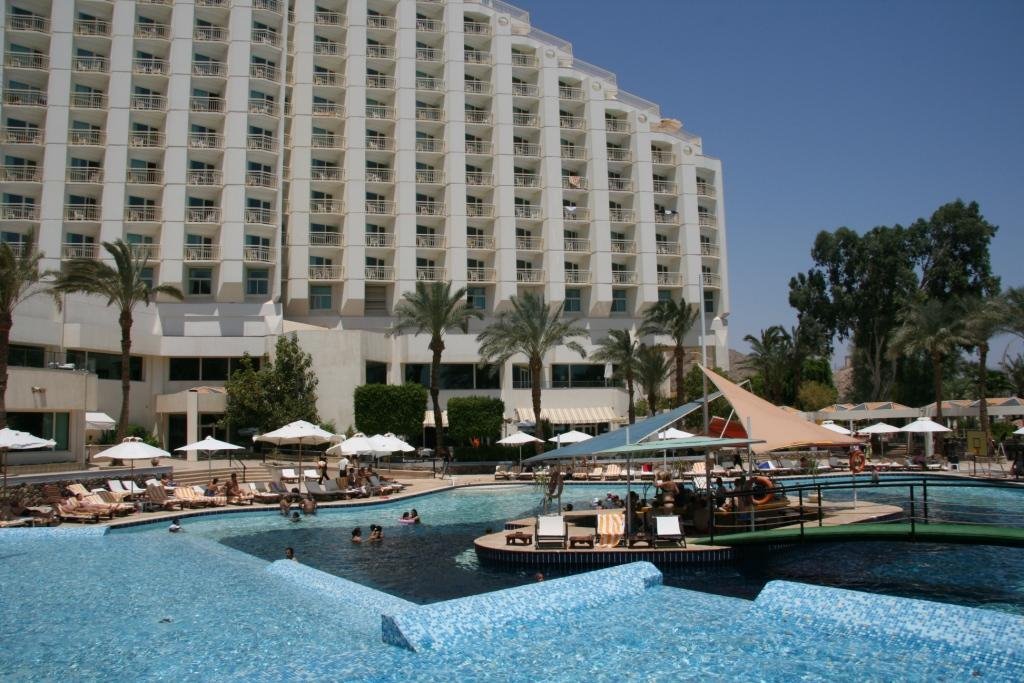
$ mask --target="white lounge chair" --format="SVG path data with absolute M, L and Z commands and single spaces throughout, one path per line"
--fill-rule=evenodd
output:
M 506 469 L 504 465 L 498 465 L 495 467 L 494 478 L 496 480 L 505 480 L 509 479 L 510 473 Z
M 280 478 L 282 482 L 289 483 L 298 483 L 299 478 L 294 469 L 292 468 L 282 468 Z
M 147 493 L 146 489 L 138 486 L 134 481 L 130 480 L 122 480 L 122 484 L 125 490 L 127 490 L 131 495 L 136 496 L 141 496 Z
M 601 481 L 603 477 L 604 471 L 604 467 L 598 466 L 592 469 L 587 478 L 591 481 Z
M 605 469 L 604 476 L 604 481 L 617 481 L 621 474 L 622 469 L 620 465 L 616 464 L 611 464 Z
M 537 521 L 535 537 L 535 544 L 538 549 L 543 545 L 548 544 L 556 544 L 560 548 L 565 548 L 567 536 L 567 525 L 563 515 L 547 515 L 545 516 L 538 516 Z
M 110 492 L 120 500 L 132 499 L 137 494 L 133 494 L 130 490 L 125 488 L 121 481 L 117 480 L 108 480 L 107 483 Z
M 654 543 L 656 546 L 659 541 L 671 541 L 686 548 L 686 540 L 680 525 L 679 516 L 671 515 L 673 516 L 655 516 L 655 526 Z
M 304 469 L 303 472 L 303 478 L 307 480 L 319 480 L 319 473 L 314 469 Z

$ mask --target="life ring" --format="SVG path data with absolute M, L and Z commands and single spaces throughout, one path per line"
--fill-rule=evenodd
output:
M 850 453 L 849 460 L 850 471 L 854 474 L 860 473 L 864 470 L 866 459 L 863 453 L 859 449 L 855 449 Z
M 756 505 L 763 505 L 772 501 L 775 495 L 770 491 L 775 488 L 775 484 L 768 477 L 762 476 L 757 476 L 752 479 L 751 489 L 752 491 L 759 487 L 764 490 L 763 495 L 759 496 L 751 495 L 751 502 Z

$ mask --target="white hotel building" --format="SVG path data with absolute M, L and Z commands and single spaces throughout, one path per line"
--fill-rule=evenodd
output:
M 589 327 L 591 347 L 611 328 L 635 328 L 643 311 L 665 296 L 702 305 L 708 360 L 726 365 L 728 298 L 721 163 L 703 154 L 702 140 L 661 115 L 658 105 L 618 89 L 615 74 L 572 57 L 571 43 L 531 27 L 527 12 L 495 0 L 2 0 L 3 63 L 0 141 L 3 151 L 0 239 L 17 245 L 32 231 L 50 270 L 75 257 L 105 258 L 101 242 L 122 238 L 150 257 L 152 281 L 176 285 L 187 297 L 136 310 L 131 420 L 160 433 L 171 448 L 210 428 L 224 405 L 222 386 L 233 361 L 244 353 L 265 355 L 282 332 L 297 332 L 320 377 L 320 415 L 343 429 L 352 423 L 351 389 L 367 381 L 398 383 L 421 375 L 430 358 L 424 337 L 386 337 L 393 305 L 419 281 L 452 280 L 489 316 L 523 291 L 539 292 Z M 70 297 L 61 311 L 41 295 L 18 307 L 15 320 L 8 406 L 18 424 L 58 437 L 61 447 L 77 454 L 85 441 L 85 410 L 117 414 L 120 403 L 117 314 L 98 298 Z M 610 370 L 560 348 L 546 360 L 544 401 L 554 421 L 599 430 L 625 415 L 625 393 L 609 382 Z M 478 367 L 475 338 L 486 318 L 465 335 L 448 336 L 445 398 L 470 393 L 502 397 L 510 420 L 530 418 L 526 377 L 515 360 L 491 374 Z M 691 336 L 696 359 L 702 337 L 699 324 Z

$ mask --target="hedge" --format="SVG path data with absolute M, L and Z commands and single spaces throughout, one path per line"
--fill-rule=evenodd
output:
M 420 384 L 408 383 L 401 385 L 389 385 L 371 384 L 358 386 L 353 393 L 354 410 L 356 429 L 368 435 L 381 434 L 389 432 L 413 441 L 419 441 L 422 434 L 422 425 L 427 404 L 428 390 Z
M 452 397 L 447 404 L 448 421 L 449 425 L 448 435 L 454 445 L 470 445 L 475 438 L 478 444 L 488 442 L 500 438 L 504 412 L 504 403 L 501 399 L 482 396 Z

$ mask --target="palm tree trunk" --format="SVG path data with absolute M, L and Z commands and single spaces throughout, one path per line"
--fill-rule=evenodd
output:
M 657 393 L 656 389 L 652 389 L 647 393 L 647 397 L 649 416 L 653 417 L 656 413 Z
M 132 316 L 130 310 L 125 310 L 120 313 L 119 321 L 121 329 L 121 376 L 122 402 L 118 424 L 117 437 L 118 442 L 124 439 L 127 433 L 129 414 L 130 388 L 130 360 Z
M 634 386 L 634 379 L 631 372 L 627 372 L 626 378 L 628 397 L 628 416 L 630 424 L 634 424 L 636 420 L 636 414 L 634 398 L 635 387 Z
M 442 416 L 439 400 L 439 377 L 442 353 L 445 343 L 438 337 L 434 337 L 430 344 L 430 348 L 433 352 L 431 368 L 430 387 L 429 393 L 431 398 L 435 427 L 435 454 L 447 454 L 444 450 L 444 434 Z
M 535 435 L 538 439 L 542 439 L 543 435 L 541 428 L 541 400 L 542 362 L 540 358 L 530 358 L 531 393 L 532 403 L 535 421 Z M 535 442 L 535 453 L 540 454 L 544 452 L 544 441 Z
M 10 333 L 13 325 L 12 315 L 8 312 L 0 313 L 0 428 L 7 427 L 6 392 L 8 381 L 8 364 Z
M 933 379 L 936 402 L 936 422 L 941 423 L 943 417 L 942 410 L 942 356 L 939 354 L 932 353 Z M 938 450 L 939 454 L 943 453 L 942 445 L 943 440 L 936 438 L 936 442 L 939 447 Z
M 680 340 L 676 345 L 674 351 L 674 357 L 675 365 L 674 369 L 676 386 L 675 403 L 676 407 L 683 405 L 684 401 L 684 389 L 683 384 L 684 378 L 683 365 L 684 367 L 685 350 Z
M 987 406 L 987 357 L 989 349 L 988 342 L 980 343 L 978 348 L 979 362 L 979 368 L 978 389 L 980 402 L 979 407 L 979 420 L 983 433 L 983 448 L 982 452 L 984 456 L 990 455 L 989 448 L 992 439 Z

